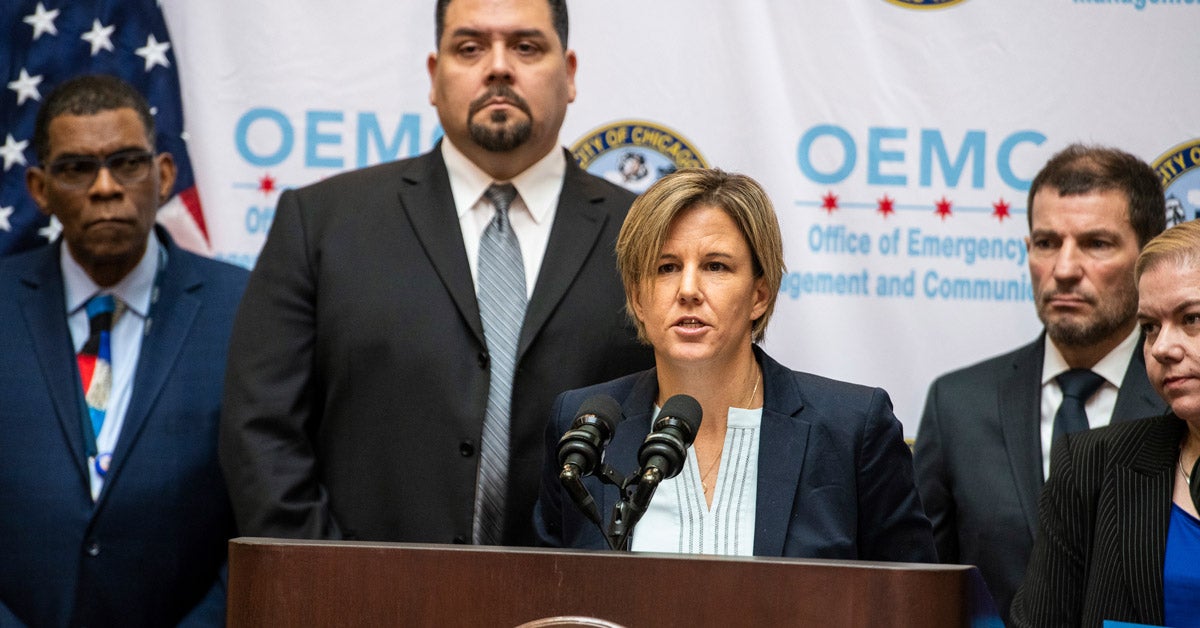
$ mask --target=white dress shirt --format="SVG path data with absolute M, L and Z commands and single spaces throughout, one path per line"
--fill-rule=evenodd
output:
M 481 236 L 495 214 L 495 208 L 483 194 L 494 183 L 512 183 L 519 194 L 509 209 L 510 222 L 519 242 L 526 274 L 526 297 L 531 297 L 547 246 L 559 199 L 567 166 L 565 153 L 557 146 L 544 157 L 510 181 L 496 181 L 463 155 L 446 137 L 441 144 L 442 156 L 446 165 L 466 251 L 475 285 L 478 290 L 478 253 Z
M 1139 331 L 1136 326 L 1131 334 L 1090 369 L 1104 378 L 1105 383 L 1084 403 L 1090 429 L 1108 425 L 1111 421 L 1119 390 L 1135 350 L 1141 350 L 1138 345 Z M 1041 436 L 1044 479 L 1049 477 L 1050 467 L 1050 454 L 1054 417 L 1063 399 L 1062 389 L 1054 378 L 1071 369 L 1059 350 L 1047 335 L 1045 346 L 1041 394 Z

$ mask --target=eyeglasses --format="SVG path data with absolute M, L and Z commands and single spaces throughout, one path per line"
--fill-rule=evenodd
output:
M 153 152 L 137 149 L 132 149 L 115 152 L 102 158 L 93 156 L 69 156 L 60 158 L 50 163 L 48 169 L 57 184 L 63 188 L 76 190 L 89 188 L 93 184 L 102 168 L 107 168 L 112 176 L 122 185 L 132 185 L 142 181 L 149 175 L 154 156 Z

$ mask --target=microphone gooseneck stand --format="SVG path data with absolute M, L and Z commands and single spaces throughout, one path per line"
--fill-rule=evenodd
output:
M 613 508 L 608 530 L 604 529 L 593 498 L 582 483 L 579 467 L 565 464 L 559 477 L 572 499 L 580 509 L 601 531 L 610 549 L 628 552 L 631 533 L 646 511 L 656 490 L 663 480 L 675 477 L 682 469 L 686 460 L 686 450 L 693 442 L 700 426 L 702 413 L 699 403 L 692 397 L 685 395 L 675 395 L 664 403 L 652 431 L 646 438 L 638 452 L 639 468 L 635 474 L 626 477 L 606 463 L 601 465 L 597 474 L 602 482 L 618 488 L 620 498 Z M 596 467 L 589 465 L 588 472 Z

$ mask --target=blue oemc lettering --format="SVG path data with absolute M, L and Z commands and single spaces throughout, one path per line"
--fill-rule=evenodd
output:
M 896 187 L 908 185 L 910 168 L 916 167 L 918 184 L 924 188 L 939 186 L 955 188 L 966 174 L 973 189 L 984 189 L 989 162 L 994 166 L 994 175 L 1007 186 L 1019 192 L 1028 191 L 1032 179 L 1020 176 L 1012 166 L 1013 155 L 1021 145 L 1041 146 L 1048 138 L 1041 132 L 1030 130 L 1016 131 L 1000 139 L 993 153 L 988 153 L 992 145 L 985 130 L 967 130 L 959 141 L 949 141 L 941 129 L 922 129 L 915 134 L 917 145 L 911 146 L 909 129 L 892 127 L 871 127 L 867 129 L 865 178 L 868 185 Z M 859 143 L 847 129 L 833 124 L 819 124 L 805 131 L 798 142 L 797 155 L 799 169 L 806 178 L 821 185 L 833 185 L 843 182 L 858 169 Z M 815 155 L 820 155 L 820 170 Z
M 401 113 L 393 126 L 384 126 L 375 112 L 359 112 L 350 119 L 343 111 L 319 110 L 304 111 L 302 120 L 294 120 L 277 108 L 257 107 L 248 110 L 239 117 L 234 130 L 234 143 L 238 154 L 246 163 L 259 168 L 275 167 L 296 156 L 298 140 L 305 168 L 343 169 L 352 157 L 355 168 L 416 155 L 426 150 L 421 141 L 422 115 L 415 113 Z M 434 124 L 429 134 L 428 145 L 432 145 L 443 135 L 440 125 Z M 303 130 L 298 138 L 297 128 Z

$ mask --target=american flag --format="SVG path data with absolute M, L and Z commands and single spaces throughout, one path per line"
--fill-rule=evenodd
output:
M 32 140 L 36 113 L 43 98 L 57 84 L 81 73 L 105 73 L 119 76 L 138 88 L 148 99 L 157 123 L 156 149 L 172 153 L 179 172 L 170 204 L 195 235 L 192 248 L 206 247 L 208 236 L 186 147 L 177 64 L 162 12 L 156 0 L 4 0 L 0 6 L 0 69 L 6 77 L 0 103 L 0 254 L 5 255 L 39 246 L 55 239 L 61 228 L 40 212 L 25 189 L 24 177 L 27 166 L 37 164 Z

